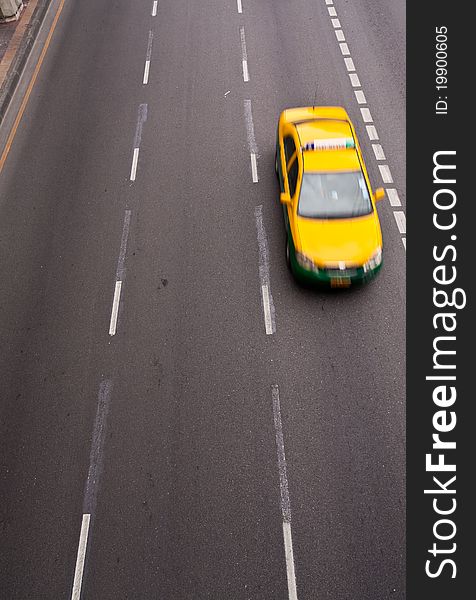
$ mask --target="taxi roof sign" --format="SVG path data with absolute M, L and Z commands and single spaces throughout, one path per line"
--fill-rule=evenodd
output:
M 355 143 L 353 138 L 328 138 L 326 139 L 316 139 L 312 141 L 305 144 L 302 148 L 304 150 L 338 150 L 351 148 L 355 148 Z

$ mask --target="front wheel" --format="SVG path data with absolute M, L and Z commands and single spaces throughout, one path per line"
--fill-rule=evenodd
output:
M 277 151 L 275 154 L 275 170 L 277 177 L 279 173 L 278 172 L 278 164 Z
M 286 243 L 285 253 L 286 259 L 286 263 L 289 270 L 291 270 L 290 248 L 289 243 L 289 239 L 287 236 Z

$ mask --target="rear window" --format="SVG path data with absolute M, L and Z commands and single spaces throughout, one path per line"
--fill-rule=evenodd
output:
M 309 172 L 303 174 L 302 183 L 298 207 L 298 214 L 303 217 L 324 219 L 356 217 L 370 214 L 373 209 L 365 179 L 361 171 L 348 172 L 316 173 Z

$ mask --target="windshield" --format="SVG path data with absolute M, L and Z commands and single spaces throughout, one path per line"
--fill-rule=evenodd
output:
M 326 219 L 356 217 L 369 214 L 373 211 L 366 183 L 361 171 L 353 171 L 351 172 L 317 173 L 304 173 L 303 176 L 298 208 L 298 214 L 304 217 Z

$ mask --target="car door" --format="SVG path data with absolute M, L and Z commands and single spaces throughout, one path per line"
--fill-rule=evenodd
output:
M 283 205 L 284 215 L 286 226 L 289 230 L 293 214 L 295 202 L 299 171 L 299 165 L 298 154 L 294 137 L 289 130 L 283 137 L 284 158 L 283 179 L 283 188 L 281 191 L 289 193 L 292 201 L 291 204 Z

